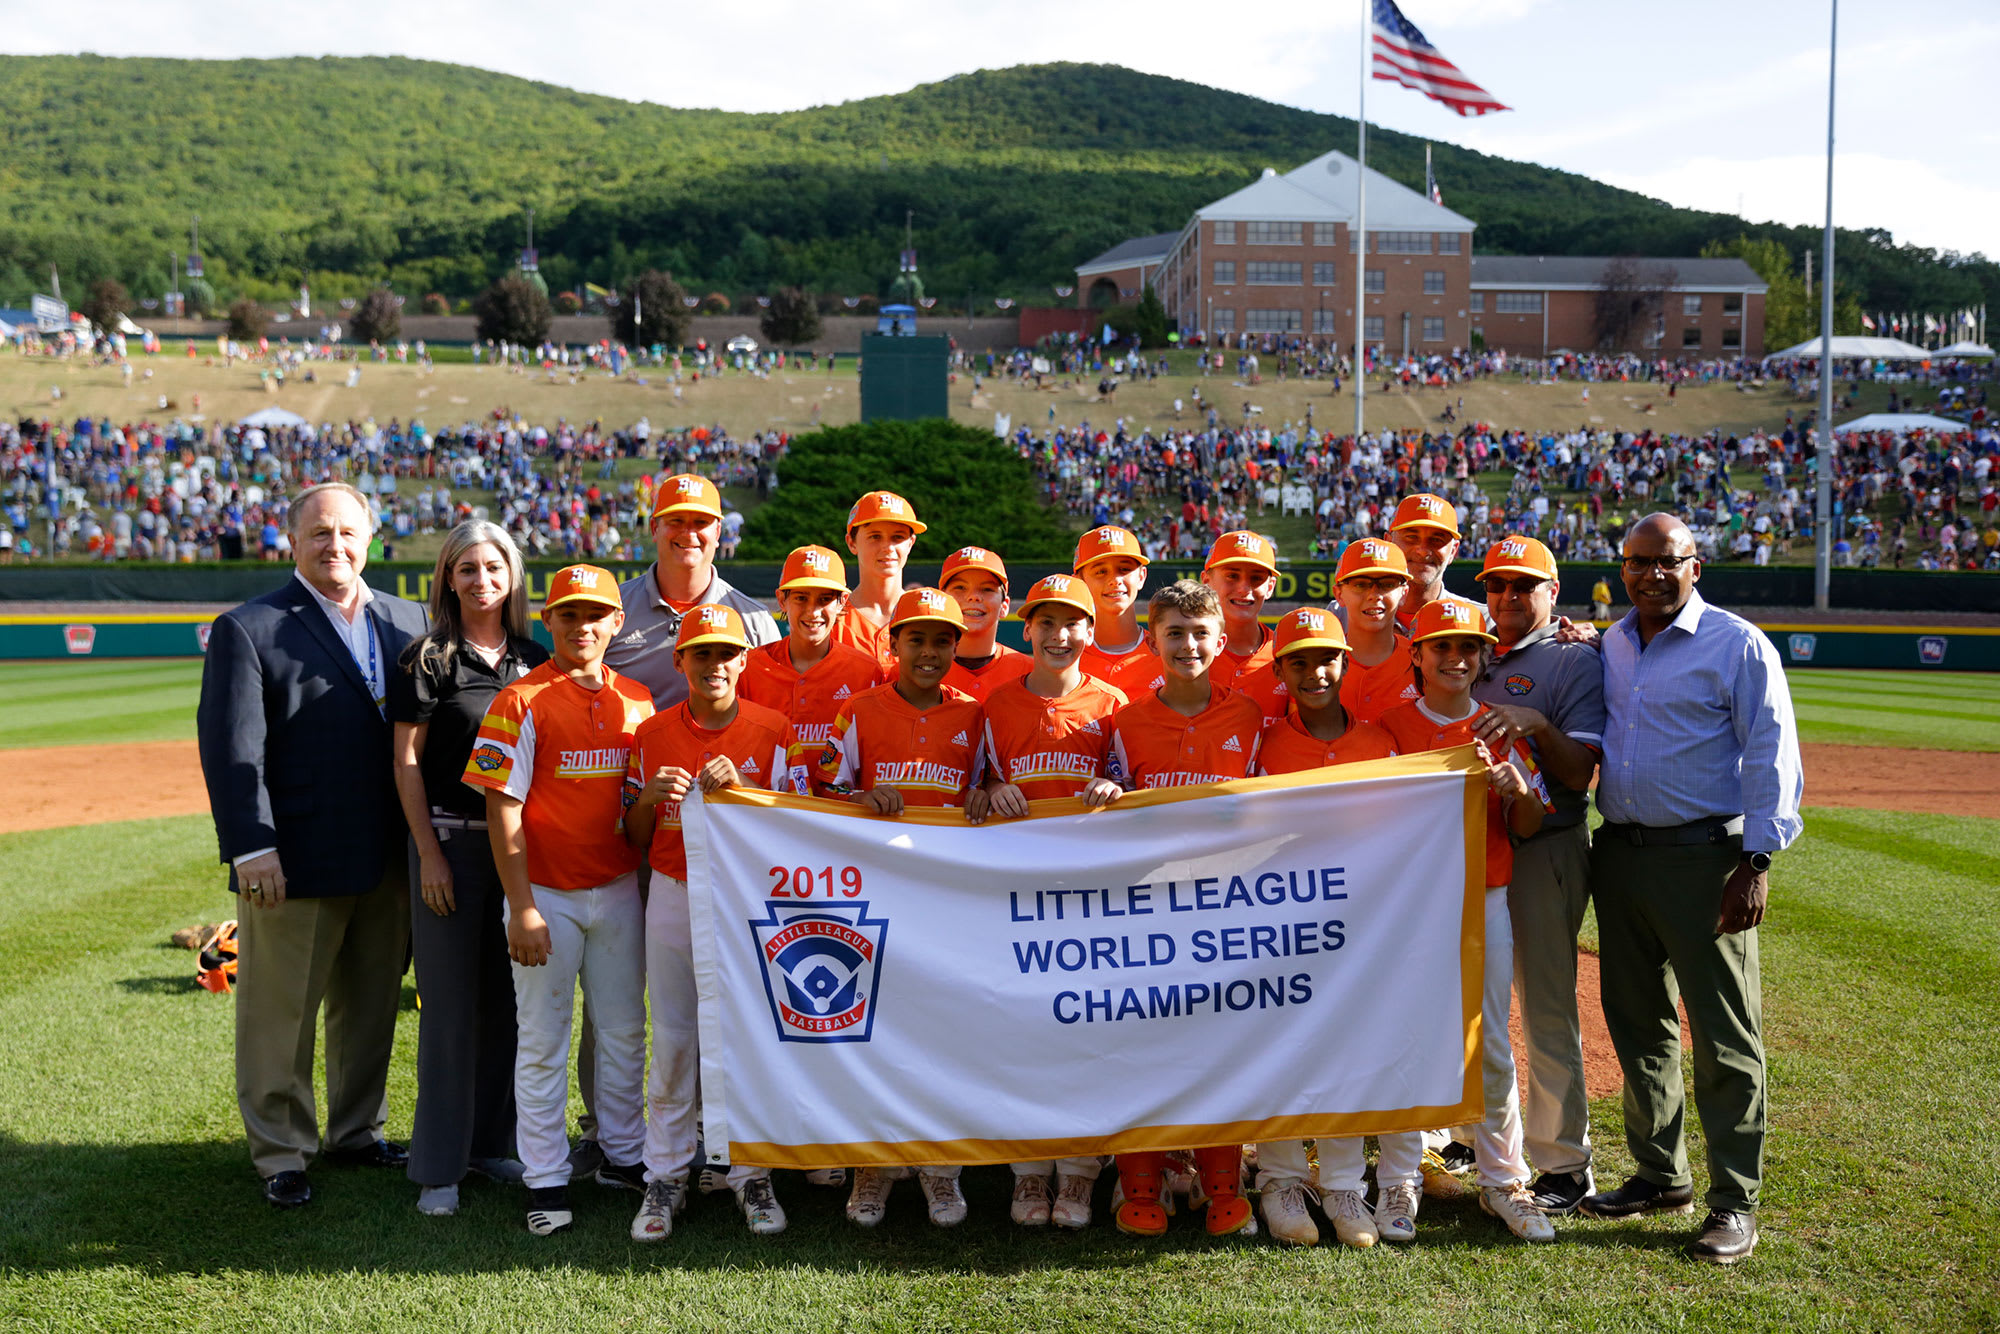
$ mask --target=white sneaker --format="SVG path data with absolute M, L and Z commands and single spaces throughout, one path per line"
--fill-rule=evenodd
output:
M 416 1206 L 419 1213 L 427 1216 L 440 1217 L 452 1216 L 456 1213 L 459 1202 L 459 1186 L 455 1183 L 441 1186 L 427 1186 L 422 1188 Z
M 1344 1245 L 1356 1248 L 1369 1248 L 1375 1244 L 1379 1236 L 1374 1220 L 1365 1203 L 1361 1192 L 1357 1190 L 1334 1190 L 1323 1193 L 1321 1203 L 1339 1241 Z
M 1487 1213 L 1501 1219 L 1516 1236 L 1530 1243 L 1547 1243 L 1556 1240 L 1555 1229 L 1547 1217 L 1534 1205 L 1532 1196 L 1525 1182 L 1516 1182 L 1505 1186 L 1485 1186 L 1480 1191 L 1481 1208 Z
M 931 1222 L 942 1227 L 955 1226 L 963 1222 L 967 1213 L 967 1207 L 957 1177 L 919 1173 L 919 1181 L 925 1195 Z
M 1048 1178 L 1040 1175 L 1015 1175 L 1009 1218 L 1014 1224 L 1024 1226 L 1045 1226 L 1051 1221 L 1052 1205 Z
M 1261 1189 L 1260 1204 L 1263 1219 L 1274 1239 L 1291 1245 L 1315 1246 L 1321 1237 L 1306 1205 L 1310 1188 L 1297 1178 L 1279 1178 Z
M 1416 1218 L 1419 1210 L 1421 1195 L 1418 1185 L 1411 1183 L 1404 1183 L 1379 1190 L 1374 1215 L 1374 1226 L 1381 1240 L 1398 1243 L 1409 1243 L 1416 1239 Z
M 771 1178 L 767 1175 L 749 1178 L 735 1192 L 738 1203 L 745 1215 L 750 1231 L 756 1235 L 774 1235 L 784 1231 L 787 1224 L 786 1216 L 776 1197 Z
M 847 1185 L 846 1168 L 829 1168 L 809 1170 L 806 1175 L 808 1184 L 824 1187 L 838 1187 Z
M 1078 1231 L 1090 1225 L 1092 1218 L 1092 1200 L 1096 1183 L 1094 1179 L 1077 1174 L 1059 1174 L 1057 1180 L 1057 1196 L 1051 1211 L 1051 1219 L 1056 1226 Z
M 855 1169 L 849 1200 L 846 1205 L 846 1214 L 850 1220 L 863 1227 L 874 1227 L 882 1221 L 886 1211 L 886 1204 L 894 1180 L 878 1168 L 863 1167 Z
M 642 1203 L 631 1224 L 630 1233 L 633 1240 L 643 1242 L 656 1242 L 664 1240 L 671 1233 L 673 1217 L 686 1210 L 686 1178 L 657 1179 L 647 1183 Z

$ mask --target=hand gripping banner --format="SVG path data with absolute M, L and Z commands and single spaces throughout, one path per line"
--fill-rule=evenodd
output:
M 780 1168 L 989 1162 L 1421 1129 L 1473 1122 L 1481 1115 L 1479 1039 L 1483 922 L 1485 772 L 1469 747 L 1279 777 L 1129 794 L 1101 812 L 1072 801 L 1037 802 L 1030 817 L 970 826 L 956 809 L 877 818 L 850 804 L 733 789 L 685 804 L 706 1141 L 711 1158 Z

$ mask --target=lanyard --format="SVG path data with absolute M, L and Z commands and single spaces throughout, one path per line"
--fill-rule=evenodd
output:
M 366 660 L 357 664 L 363 669 L 368 690 L 379 714 L 386 718 L 386 698 L 383 686 L 377 634 L 374 624 L 364 607 L 358 613 L 366 624 L 368 635 L 368 650 Z

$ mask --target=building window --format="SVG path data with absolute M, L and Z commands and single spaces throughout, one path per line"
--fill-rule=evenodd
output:
M 1214 223 L 1214 235 L 1213 239 L 1215 244 L 1234 244 L 1236 240 L 1236 224 L 1232 221 L 1219 221 Z
M 1446 287 L 1446 276 L 1444 271 L 1425 271 L 1423 278 L 1423 292 L 1427 295 L 1441 295 L 1445 293 Z
M 1476 324 L 1472 326 L 1471 335 L 1476 345 L 1485 343 L 1485 331 L 1482 325 Z
M 1214 329 L 1218 332 L 1226 332 L 1233 331 L 1235 327 L 1235 310 L 1231 308 L 1213 308 Z
M 1485 308 L 1484 292 L 1472 292 L 1469 298 L 1469 310 L 1474 313 L 1483 313 Z
M 1313 227 L 1313 245 L 1321 247 L 1332 247 L 1337 244 L 1338 234 L 1338 224 L 1329 222 L 1314 222 Z
M 1698 317 L 1702 312 L 1703 297 L 1698 294 L 1683 295 L 1682 304 L 1682 314 L 1687 317 Z
M 1234 261 L 1216 261 L 1213 266 L 1213 282 L 1218 285 L 1233 285 L 1236 281 L 1236 265 Z
M 1246 243 L 1252 245 L 1302 245 L 1304 223 L 1298 222 L 1265 222 L 1254 221 L 1246 223 Z
M 1740 351 L 1742 344 L 1741 329 L 1729 328 L 1722 331 L 1721 346 L 1726 351 Z
M 1298 262 L 1249 261 L 1245 267 L 1247 283 L 1255 285 L 1301 285 L 1303 266 Z
M 1366 316 L 1363 323 L 1363 340 L 1372 343 L 1381 341 L 1384 336 L 1384 316 Z
M 1461 253 L 1462 238 L 1460 233 L 1437 233 L 1437 253 L 1441 255 L 1457 255 Z
M 1494 313 L 1503 314 L 1540 314 L 1543 310 L 1543 294 L 1539 292 L 1503 292 L 1494 293 Z
M 1702 344 L 1702 330 L 1697 326 L 1688 326 L 1682 330 L 1682 349 L 1699 349 Z
M 1385 292 L 1385 271 L 1380 269 L 1367 269 L 1365 273 L 1364 289 L 1366 293 L 1379 294 Z
M 1317 286 L 1334 286 L 1337 282 L 1336 270 L 1337 266 L 1335 262 L 1319 261 L 1313 263 L 1313 283 Z
M 1301 311 L 1295 310 L 1250 309 L 1245 312 L 1245 332 L 1264 333 L 1298 332 L 1302 330 Z
M 1741 314 L 1743 298 L 1741 294 L 1726 294 L 1723 299 L 1723 314 L 1733 316 Z
M 1324 309 L 1317 309 L 1315 313 L 1313 332 L 1317 335 L 1331 335 L 1337 333 L 1335 312 Z
M 1426 317 L 1422 319 L 1421 334 L 1422 340 L 1426 342 L 1442 342 L 1445 338 L 1445 320 L 1441 317 Z
M 1391 231 L 1375 233 L 1373 247 L 1376 253 L 1387 254 L 1430 254 L 1432 250 L 1432 234 L 1428 232 Z

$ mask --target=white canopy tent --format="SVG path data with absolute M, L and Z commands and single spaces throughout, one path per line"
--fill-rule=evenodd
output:
M 1868 336 L 1836 336 L 1832 338 L 1832 355 L 1837 359 L 1920 360 L 1940 355 L 1899 339 Z M 1821 355 L 1821 339 L 1813 339 L 1766 355 L 1765 361 L 1793 359 L 1817 360 Z
M 1964 340 L 1938 350 L 1935 355 L 1941 358 L 1992 358 L 1995 354 L 1991 347 L 1975 341 Z
M 268 407 L 246 417 L 241 421 L 241 425 L 262 428 L 299 427 L 309 425 L 308 419 L 294 412 L 278 407 Z
M 1966 423 L 1925 413 L 1874 413 L 1834 426 L 1834 434 L 1887 431 L 1900 435 L 1919 430 L 1949 433 L 1963 432 L 1972 429 Z

